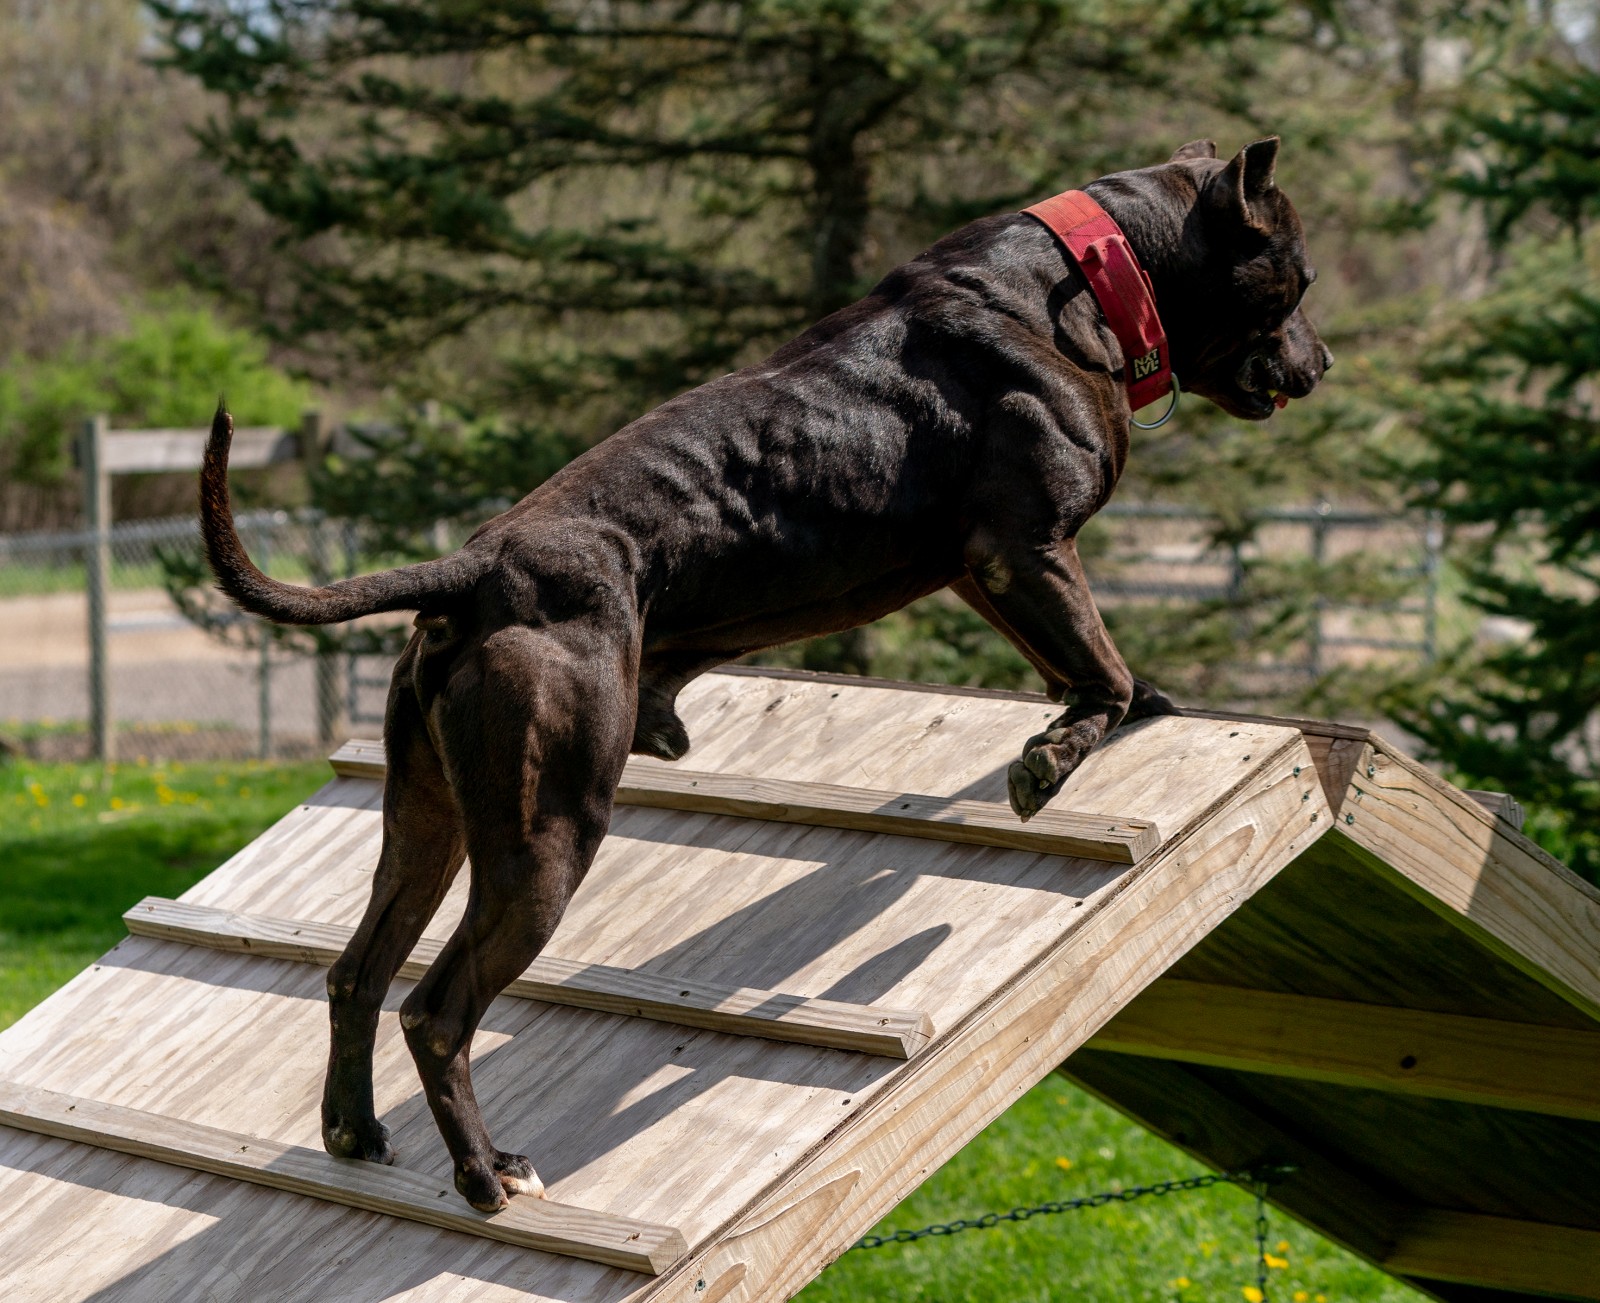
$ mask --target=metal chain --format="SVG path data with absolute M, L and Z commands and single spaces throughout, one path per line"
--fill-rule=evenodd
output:
M 1265 1289 L 1265 1193 L 1273 1182 L 1297 1169 L 1292 1166 L 1274 1165 L 1238 1172 L 1207 1174 L 1118 1190 L 1104 1191 L 1063 1201 L 1052 1201 L 1029 1207 L 1018 1207 L 1005 1212 L 989 1212 L 979 1217 L 935 1224 L 916 1230 L 897 1230 L 883 1236 L 869 1235 L 854 1243 L 852 1249 L 869 1249 L 897 1243 L 909 1243 L 933 1236 L 946 1236 L 969 1230 L 989 1229 L 1004 1222 L 1023 1222 L 1034 1217 L 1100 1207 L 1117 1202 L 1131 1202 L 1141 1198 L 1202 1189 L 1221 1184 L 1232 1184 L 1257 1191 L 1257 1228 L 1260 1288 Z

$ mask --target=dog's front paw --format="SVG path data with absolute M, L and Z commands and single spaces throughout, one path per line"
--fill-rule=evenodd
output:
M 1024 823 L 1041 810 L 1050 795 L 1032 772 L 1021 760 L 1010 763 L 1007 773 L 1008 795 L 1011 807 Z
M 1037 814 L 1061 788 L 1092 747 L 1094 738 L 1086 735 L 1085 725 L 1079 724 L 1052 728 L 1029 739 L 1024 746 L 1022 757 L 1008 767 L 1008 795 L 1013 809 L 1024 822 Z
M 1147 681 L 1135 678 L 1132 699 L 1122 722 L 1129 723 L 1142 719 L 1159 716 L 1179 716 L 1184 712 L 1167 696 Z
M 323 1126 L 323 1138 L 325 1149 L 334 1156 L 377 1162 L 386 1165 L 392 1165 L 395 1159 L 395 1152 L 390 1142 L 389 1129 L 375 1119 L 371 1119 L 364 1125 L 356 1125 L 341 1120 L 329 1122 L 325 1120 Z

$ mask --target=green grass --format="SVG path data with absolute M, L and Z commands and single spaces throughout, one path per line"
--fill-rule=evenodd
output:
M 800 1303 L 963 1301 L 967 1303 L 1077 1303 L 1244 1303 L 1255 1283 L 1254 1199 L 1243 1190 L 1221 1186 L 1055 1215 L 906 1244 L 848 1252 L 797 1297 Z M 1160 1181 L 1202 1173 L 1201 1165 L 1057 1077 L 1050 1077 L 1015 1104 L 874 1229 L 876 1234 Z M 1277 1264 L 1269 1270 L 1271 1301 L 1282 1303 L 1421 1303 L 1419 1296 L 1280 1214 L 1270 1212 L 1268 1249 Z
M 121 912 L 145 894 L 176 895 L 237 850 L 326 780 L 326 765 L 319 762 L 293 765 L 13 765 L 0 769 L 0 1026 L 5 1026 L 122 937 Z M 807 1303 L 1082 1300 L 1086 1303 L 1238 1303 L 1255 1280 L 1252 1199 L 1239 1189 L 1216 1187 L 844 1255 L 799 1297 Z M 878 1233 L 1198 1173 L 1200 1165 L 1057 1078 L 1048 1078 L 981 1134 L 878 1227 Z M 1412 1303 L 1420 1297 L 1275 1213 L 1270 1224 L 1272 1301 L 1279 1303 Z
M 0 599 L 42 596 L 60 593 L 84 593 L 87 581 L 85 566 L 80 559 L 58 564 L 9 559 L 0 565 Z M 113 561 L 108 585 L 113 591 L 161 589 L 167 574 L 158 561 L 151 559 L 137 562 Z M 292 551 L 269 552 L 271 575 L 288 581 L 304 583 L 310 580 L 310 571 L 305 558 Z M 254 537 L 247 536 L 246 542 L 259 557 L 259 546 Z
M 327 779 L 326 763 L 266 766 L 253 763 L 146 766 L 127 764 L 110 766 L 14 763 L 0 769 L 0 1028 L 8 1024 L 125 935 L 119 915 L 144 895 L 175 896 L 223 861 Z

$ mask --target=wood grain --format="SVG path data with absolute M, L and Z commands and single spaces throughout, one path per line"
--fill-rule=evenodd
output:
M 1566 869 L 1526 837 L 1414 761 L 1375 739 L 1364 747 L 1347 795 L 1335 810 L 1335 833 L 1359 848 L 1370 867 L 1404 884 L 1414 897 L 1456 923 L 1485 946 L 1595 1019 L 1600 1017 L 1600 890 Z
M 647 1288 L 640 1297 L 694 1303 L 697 1280 L 714 1280 L 740 1263 L 747 1269 L 735 1297 L 740 1303 L 787 1299 L 1013 1101 L 1026 1083 L 1036 1082 L 1279 869 L 1315 836 L 1311 814 L 1327 815 L 1316 794 L 1302 802 L 1305 786 L 1292 771 L 1311 762 L 1299 736 L 1278 734 L 1279 744 L 1199 824 L 1199 831 L 1186 843 L 1167 849 L 1138 870 L 1087 919 L 948 1033 L 826 1141 L 709 1243 Z
M 675 1229 L 540 1199 L 518 1198 L 501 1212 L 485 1216 L 465 1206 L 449 1185 L 400 1168 L 335 1158 L 325 1153 L 51 1091 L 0 1081 L 0 1122 L 5 1125 L 448 1229 L 645 1273 L 658 1274 L 686 1252 L 684 1238 Z
M 939 1031 L 909 1062 L 538 1001 L 495 1001 L 472 1051 L 474 1086 L 498 1142 L 532 1155 L 557 1201 L 679 1229 L 690 1251 L 657 1279 L 0 1127 L 0 1296 L 24 1303 L 249 1295 L 310 1303 L 353 1297 L 428 1297 L 432 1303 L 642 1303 L 645 1297 L 723 1303 L 788 1297 L 1003 1109 L 1186 957 L 1216 951 L 1200 981 L 1257 980 L 1292 994 L 1364 1004 L 1407 1004 L 1408 983 L 1434 1012 L 1581 1029 L 1588 1014 L 1572 999 L 1583 920 L 1550 928 L 1557 955 L 1553 985 L 1521 934 L 1540 934 L 1539 901 L 1571 911 L 1571 884 L 1544 864 L 1515 925 L 1498 918 L 1501 870 L 1480 872 L 1517 835 L 1462 794 L 1412 778 L 1384 837 L 1434 843 L 1439 900 L 1414 864 L 1391 867 L 1363 836 L 1366 729 L 1185 716 L 1120 728 L 1065 785 L 1055 804 L 1160 826 L 1163 843 L 1132 866 L 1022 847 L 966 844 L 745 814 L 755 802 L 802 807 L 820 785 L 868 793 L 867 814 L 907 791 L 937 804 L 926 824 L 970 801 L 1004 813 L 1006 764 L 1060 709 L 1034 697 L 745 672 L 700 678 L 679 697 L 696 769 L 732 782 L 735 805 L 625 804 L 550 945 L 571 963 L 749 992 L 811 992 L 842 1004 L 926 1011 Z M 1512 1223 L 1600 1224 L 1585 1194 L 1595 1122 L 1327 1082 L 1083 1050 L 1073 1070 L 1181 1144 L 1227 1166 L 1277 1158 L 1302 1166 L 1273 1196 L 1283 1207 L 1376 1262 L 1393 1256 L 1416 1209 L 1448 1205 Z M 242 947 L 233 953 L 133 936 L 0 1036 L 0 1078 L 315 1151 L 328 1014 L 317 970 Z M 363 777 L 339 777 L 185 895 L 189 906 L 339 928 L 338 945 L 365 908 L 382 828 L 376 747 Z M 412 1172 L 449 1169 L 396 1021 L 397 990 L 381 1013 L 374 1072 L 376 1106 Z M 1331 977 L 1322 933 L 1309 945 L 1303 924 L 1320 910 L 1370 937 Z M 470 887 L 464 870 L 426 933 L 433 944 L 450 933 Z M 1438 818 L 1482 831 L 1452 840 L 1429 831 Z M 1492 1289 L 1440 1280 L 1435 1293 Z
M 1090 1040 L 1090 1048 L 1148 1057 L 1591 1120 L 1600 1120 L 1600 1031 L 1579 1031 L 1163 978 L 1152 986 Z
M 1422 1211 L 1408 1218 L 1396 1244 L 1380 1265 L 1397 1275 L 1573 1299 L 1600 1300 L 1600 1231 L 1434 1209 Z
M 693 771 L 630 759 L 616 793 L 618 805 L 700 812 L 777 822 L 919 837 L 948 842 L 993 846 L 1126 864 L 1136 863 L 1160 846 L 1159 830 L 1149 821 L 1055 809 L 1044 810 L 1024 825 L 1008 808 L 985 802 L 879 791 L 822 783 L 746 777 Z M 344 777 L 382 778 L 386 771 L 381 743 L 352 739 L 329 758 L 334 771 Z
M 504 991 L 504 995 L 743 1035 L 904 1059 L 908 1059 L 933 1036 L 932 1020 L 922 1011 L 872 1007 L 770 991 L 728 987 L 669 976 L 572 961 L 544 954 Z M 342 952 L 354 930 L 343 926 L 244 914 L 148 896 L 122 916 L 131 934 L 327 966 Z M 442 948 L 439 942 L 424 937 L 399 971 L 402 978 L 420 978 Z
M 1465 794 L 1486 810 L 1490 814 L 1506 822 L 1513 828 L 1520 832 L 1525 822 L 1525 813 L 1520 803 L 1507 793 L 1480 789 L 1464 789 Z

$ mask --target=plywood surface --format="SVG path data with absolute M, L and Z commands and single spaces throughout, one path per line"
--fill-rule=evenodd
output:
M 541 1249 L 654 1275 L 681 1256 L 687 1248 L 677 1230 L 542 1199 L 521 1199 L 490 1217 L 452 1201 L 449 1183 L 424 1178 L 404 1168 L 336 1158 L 322 1151 L 266 1141 L 251 1133 L 231 1132 L 74 1096 L 0 1082 L 0 1121 L 12 1128 L 60 1138 L 332 1202 L 525 1247 Z
M 722 986 L 602 965 L 577 964 L 546 953 L 503 989 L 504 996 L 647 1018 L 671 1024 L 907 1059 L 929 1041 L 934 1025 L 924 1012 L 877 1005 L 859 1005 L 770 991 Z M 354 929 L 331 924 L 244 914 L 148 896 L 123 915 L 130 934 L 209 948 L 330 966 L 346 946 Z M 442 948 L 425 937 L 401 966 L 400 977 L 419 980 Z
M 926 1011 L 937 1034 L 911 1064 L 519 999 L 496 1001 L 473 1052 L 479 1100 L 500 1142 L 533 1155 L 555 1201 L 682 1231 L 691 1263 L 752 1218 L 793 1232 L 801 1172 L 893 1133 L 918 1061 L 935 1062 L 941 1113 L 907 1160 L 894 1159 L 857 1194 L 830 1177 L 828 1197 L 857 1218 L 904 1192 L 1049 1068 L 1059 1045 L 1012 1054 L 966 1099 L 961 1038 L 1008 1036 L 1025 1007 L 1043 1030 L 1073 998 L 1104 1018 L 1311 838 L 1296 768 L 1309 766 L 1300 736 L 1280 726 L 1186 719 L 1154 721 L 1119 734 L 1077 774 L 1055 804 L 1160 826 L 1164 847 L 1138 867 L 1016 849 L 667 809 L 625 807 L 548 950 L 572 963 L 851 1004 Z M 642 1294 L 648 1276 L 503 1244 L 0 1128 L 0 1206 L 29 1211 L 0 1228 L 5 1297 L 169 1299 L 210 1280 L 194 1297 L 624 1299 Z M 314 1150 L 327 1029 L 321 971 L 299 962 L 134 936 L 0 1037 L 0 1078 L 175 1120 Z M 686 691 L 681 708 L 696 744 L 687 765 L 722 775 L 1000 804 L 1006 763 L 1057 709 L 1041 703 L 745 676 L 708 676 Z M 377 851 L 379 787 L 372 779 L 338 778 L 184 897 L 193 906 L 346 927 L 360 917 Z M 377 1101 L 407 1169 L 435 1181 L 449 1169 L 394 1019 L 409 984 L 398 980 L 386 1006 L 377 1049 Z M 1207 820 L 1260 799 L 1275 812 L 1244 816 L 1221 851 Z M 730 1298 L 770 1297 L 780 1276 L 750 1262 Z M 459 916 L 465 873 L 427 935 L 438 942 Z M 1216 894 L 1194 898 L 1172 885 L 1186 872 L 1217 880 Z M 82 1228 L 69 1253 L 46 1227 L 60 1218 Z M 1203 862 L 1182 850 L 1205 833 L 1214 847 Z M 325 1255 L 318 1275 L 294 1246 L 310 1243 Z M 1138 940 L 1149 914 L 1174 917 Z M 684 1264 L 654 1288 L 677 1290 Z
M 1162 838 L 1154 823 L 1068 809 L 1046 808 L 1024 823 L 1006 805 L 905 792 L 882 791 L 817 782 L 710 773 L 643 758 L 628 761 L 614 796 L 616 805 L 730 815 L 748 819 L 892 834 L 966 844 L 985 845 L 1102 860 L 1122 864 L 1135 863 L 1158 848 Z M 345 743 L 329 760 L 337 775 L 383 779 L 387 770 L 381 742 L 358 738 Z
M 1161 718 L 1118 732 L 1073 778 L 1051 808 L 1105 819 L 1126 863 L 1072 855 L 1046 819 L 1019 836 L 1005 811 L 1005 766 L 1059 709 L 1034 697 L 745 672 L 705 676 L 679 703 L 695 744 L 682 766 L 630 765 L 642 802 L 625 805 L 547 952 L 567 974 L 600 974 L 612 985 L 586 1008 L 542 999 L 537 985 L 493 1004 L 473 1052 L 478 1097 L 500 1143 L 532 1154 L 554 1200 L 587 1225 L 665 1227 L 644 1272 L 514 1244 L 24 1130 L 0 1128 L 0 1295 L 7 1299 L 574 1300 L 746 1303 L 787 1297 L 1061 1060 L 1090 1088 L 1220 1167 L 1289 1160 L 1301 1168 L 1277 1193 L 1282 1206 L 1374 1261 L 1514 1296 L 1568 1276 L 1507 1276 L 1519 1237 L 1582 1258 L 1600 1225 L 1593 1097 L 1581 1066 L 1540 1074 L 1541 1055 L 1592 1055 L 1600 997 L 1600 899 L 1490 812 L 1354 727 L 1233 717 Z M 197 920 L 245 920 L 238 952 L 195 943 L 178 924 L 128 939 L 0 1037 L 0 1081 L 105 1105 L 108 1117 L 154 1114 L 172 1134 L 255 1136 L 285 1155 L 316 1150 L 327 1013 L 320 964 L 362 913 L 378 848 L 381 756 L 357 748 L 340 776 L 170 907 Z M 376 1100 L 408 1173 L 435 1187 L 450 1171 L 395 1021 L 405 977 L 386 1002 L 377 1047 Z M 742 1034 L 775 1010 L 820 1022 L 898 1010 L 908 1061 Z M 1135 1003 L 1163 974 L 1214 992 L 1162 1018 Z M 424 962 L 459 918 L 469 875 L 462 873 L 415 957 Z M 1338 1051 L 1280 1029 L 1285 1009 L 1344 1030 Z M 1422 1091 L 1392 1063 L 1397 1037 L 1431 1047 Z M 1472 1218 L 1492 1219 L 1497 1248 L 1470 1262 Z M 1080 1048 L 1109 1022 L 1108 1045 L 1163 1059 Z M 635 1016 L 624 995 L 662 997 L 651 1018 Z M 1226 1046 L 1189 1032 L 1214 1013 Z M 689 1023 L 720 1001 L 728 1022 Z
M 1435 1297 L 1466 1301 L 1596 1296 L 1600 1286 L 1600 1121 L 1596 1121 L 1596 1043 L 1600 1036 L 1600 895 L 1532 844 L 1505 815 L 1506 804 L 1459 791 L 1363 729 L 1300 723 L 1333 815 L 1332 830 L 1185 955 L 1100 1038 L 1068 1060 L 1064 1071 L 1131 1116 L 1219 1167 L 1269 1159 L 1295 1161 L 1302 1170 L 1273 1192 L 1275 1203 Z
M 1465 1102 L 1600 1122 L 1600 1029 L 1579 1031 L 1494 1019 L 1455 1016 L 1355 1001 L 1330 1000 L 1166 977 L 1151 986 L 1092 1040 L 1091 1047 L 1127 1054 Z

